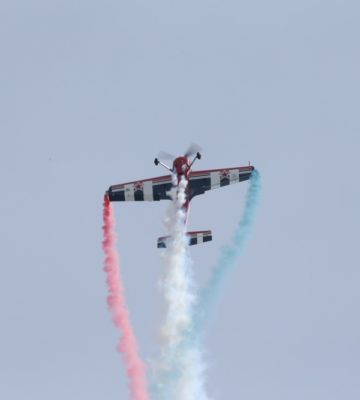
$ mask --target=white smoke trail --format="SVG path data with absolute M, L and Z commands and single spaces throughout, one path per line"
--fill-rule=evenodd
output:
M 165 223 L 170 237 L 166 244 L 166 249 L 163 254 L 164 270 L 160 286 L 165 302 L 165 317 L 161 332 L 161 350 L 160 359 L 156 373 L 155 395 L 158 400 L 207 400 L 203 385 L 203 374 L 204 368 L 200 350 L 195 347 L 188 347 L 184 349 L 184 343 L 187 339 L 189 330 L 191 330 L 193 311 L 195 300 L 190 258 L 188 254 L 188 239 L 186 235 L 186 213 L 183 207 L 186 200 L 186 188 L 188 183 L 185 179 L 181 180 L 178 186 L 174 175 L 173 180 L 173 186 L 169 194 L 172 201 L 168 209 Z

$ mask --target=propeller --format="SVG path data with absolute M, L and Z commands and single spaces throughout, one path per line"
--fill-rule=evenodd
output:
M 200 152 L 201 150 L 202 152 L 202 148 L 198 145 L 196 143 L 192 143 L 189 147 L 185 154 L 183 155 L 186 157 L 190 157 L 190 156 Z
M 199 154 L 202 149 L 200 146 L 194 143 L 192 144 L 191 144 L 187 150 L 184 155 L 185 157 L 189 157 L 195 154 Z M 177 157 L 174 155 L 164 151 L 160 151 L 157 156 L 159 159 L 166 160 L 173 160 Z M 202 156 L 200 155 L 201 156 L 197 158 L 199 158 Z

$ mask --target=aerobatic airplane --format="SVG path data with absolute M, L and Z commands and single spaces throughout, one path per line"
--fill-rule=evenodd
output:
M 186 189 L 186 200 L 184 206 L 187 215 L 188 214 L 190 201 L 196 196 L 204 193 L 209 190 L 248 180 L 251 176 L 254 167 L 250 165 L 241 167 L 225 168 L 197 171 L 192 171 L 192 166 L 197 159 L 201 159 L 200 149 L 196 145 L 192 145 L 184 155 L 176 158 L 166 153 L 163 158 L 174 158 L 172 169 L 157 158 L 154 161 L 155 165 L 161 165 L 171 172 L 171 174 L 163 176 L 120 184 L 110 186 L 106 194 L 110 201 L 156 201 L 170 199 L 168 193 L 172 186 L 172 174 L 176 174 L 179 183 L 184 176 L 188 183 Z M 189 239 L 189 245 L 194 245 L 212 240 L 212 234 L 210 230 L 205 231 L 200 231 L 186 232 Z M 167 237 L 159 237 L 157 247 L 161 248 L 166 246 Z M 196 155 L 191 161 L 189 157 Z

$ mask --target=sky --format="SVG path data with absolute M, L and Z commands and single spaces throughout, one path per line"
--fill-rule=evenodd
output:
M 224 291 L 206 335 L 207 390 L 213 399 L 274 400 L 354 400 L 360 398 L 360 325 L 358 314 L 360 279 L 358 245 L 360 191 L 357 178 L 360 143 L 360 45 L 360 3 L 349 0 L 260 0 L 104 1 L 2 0 L 0 4 L 0 174 L 2 186 L 0 205 L 1 270 L 0 285 L 0 397 L 8 400 L 125 399 L 129 395 L 122 362 L 115 349 L 118 338 L 106 306 L 105 274 L 102 270 L 102 200 L 105 189 L 114 184 L 161 175 L 166 172 L 152 163 L 160 149 L 180 156 L 193 141 L 203 147 L 203 157 L 196 165 L 196 169 L 231 167 L 252 164 L 261 172 L 263 191 L 255 226 L 245 252 Z M 131 316 L 144 359 L 150 363 L 156 356 L 162 311 L 158 283 L 161 262 L 155 240 L 164 233 L 166 202 L 115 204 L 122 271 Z M 242 213 L 247 187 L 245 183 L 200 195 L 192 202 L 189 229 L 213 231 L 213 242 L 191 248 L 196 280 L 200 288 L 206 281 L 221 247 L 228 243 Z

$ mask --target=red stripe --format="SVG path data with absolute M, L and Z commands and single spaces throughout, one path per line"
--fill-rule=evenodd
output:
M 206 175 L 212 172 L 220 172 L 226 170 L 237 170 L 240 172 L 250 172 L 254 170 L 255 169 L 254 166 L 246 166 L 242 167 L 233 167 L 216 169 L 197 171 L 191 171 L 190 176 Z
M 141 183 L 146 182 L 152 181 L 154 184 L 165 183 L 171 183 L 171 175 L 167 175 L 165 176 L 155 177 L 147 179 L 133 181 L 114 185 L 111 186 L 112 188 L 117 189 L 123 188 L 124 186 L 141 182 Z M 215 169 L 196 171 L 191 171 L 190 173 L 190 177 L 195 176 L 207 175 L 212 172 L 220 172 L 226 170 L 238 170 L 239 172 L 243 172 L 247 171 L 250 172 L 254 170 L 254 166 L 245 166 L 243 167 L 235 167 Z
M 199 234 L 203 233 L 201 234 L 211 234 L 211 230 L 207 230 L 209 231 L 195 231 L 187 232 L 187 235 Z
M 191 235 L 202 234 L 206 235 L 210 234 L 211 236 L 211 230 L 207 230 L 209 231 L 195 231 L 187 232 L 186 235 Z M 159 236 L 158 241 L 163 240 L 171 237 L 169 236 L 163 236 L 165 237 L 160 237 Z
M 142 182 L 140 183 L 151 181 L 155 183 L 171 183 L 171 175 L 165 175 L 167 176 L 163 176 L 140 180 L 129 182 L 113 185 L 110 187 L 117 188 L 122 188 L 123 186 L 137 183 Z

